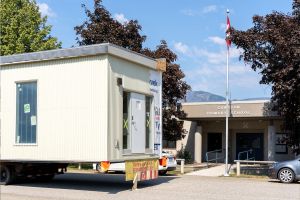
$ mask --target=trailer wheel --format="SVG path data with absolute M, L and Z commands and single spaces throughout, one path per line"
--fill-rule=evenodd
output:
M 1 167 L 0 176 L 0 185 L 5 185 L 12 184 L 15 180 L 15 173 L 13 168 L 7 166 L 3 166 Z

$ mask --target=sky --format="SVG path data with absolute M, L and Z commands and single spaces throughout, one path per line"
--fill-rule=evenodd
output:
M 103 0 L 103 4 L 115 19 L 122 23 L 132 19 L 138 21 L 142 28 L 141 34 L 148 36 L 143 46 L 153 49 L 159 44 L 161 40 L 166 40 L 169 46 L 178 56 L 176 63 L 180 65 L 186 76 L 185 81 L 191 86 L 194 91 L 200 90 L 210 92 L 218 95 L 225 96 L 226 84 L 226 45 L 225 41 L 226 17 L 226 10 L 229 9 L 230 13 L 229 15 L 231 26 L 239 30 L 247 30 L 253 26 L 252 21 L 253 15 L 265 15 L 275 11 L 286 13 L 292 13 L 292 0 L 184 0 L 186 1 L 172 0 Z M 85 4 L 89 9 L 93 9 L 93 0 L 36 0 L 39 6 L 41 14 L 48 17 L 47 23 L 52 26 L 51 35 L 57 37 L 62 43 L 62 48 L 68 48 L 74 46 L 78 46 L 74 27 L 83 23 L 87 18 L 81 5 Z M 264 97 L 271 97 L 271 86 L 258 84 L 261 76 L 259 72 L 255 72 L 238 57 L 243 50 L 239 50 L 233 44 L 230 49 L 229 66 L 229 77 L 230 99 L 242 99 Z

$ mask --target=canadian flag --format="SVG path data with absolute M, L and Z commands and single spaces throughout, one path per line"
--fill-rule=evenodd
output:
M 225 38 L 227 46 L 229 48 L 231 46 L 230 33 L 230 21 L 228 16 L 227 15 L 227 19 L 226 34 L 226 40 Z

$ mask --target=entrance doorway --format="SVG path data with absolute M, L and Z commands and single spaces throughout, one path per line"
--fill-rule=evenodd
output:
M 132 144 L 132 153 L 145 153 L 145 145 L 146 139 L 145 128 L 145 109 L 145 95 L 140 94 L 136 93 L 131 93 L 131 100 L 130 98 L 131 106 L 131 124 Z
M 242 153 L 240 154 L 240 158 L 238 158 L 239 153 L 242 152 L 248 151 L 248 158 L 251 158 L 255 160 L 263 160 L 264 156 L 263 155 L 263 133 L 237 133 L 236 136 L 236 159 L 240 159 L 243 160 L 247 159 L 247 153 Z M 251 150 L 253 151 L 249 151 L 249 150 Z
M 207 149 L 208 153 L 210 151 L 218 150 L 222 149 L 222 133 L 208 133 L 207 142 Z

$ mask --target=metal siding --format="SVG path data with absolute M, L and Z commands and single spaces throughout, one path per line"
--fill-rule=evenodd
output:
M 93 56 L 89 57 L 83 57 L 14 65 L 1 68 L 1 155 L 1 159 L 18 160 L 34 160 L 41 161 L 45 160 L 58 161 L 98 161 L 107 160 L 107 99 L 107 65 L 107 56 Z M 16 82 L 31 80 L 37 80 L 37 145 L 15 145 L 16 111 Z
M 109 92 L 109 108 L 110 112 L 108 114 L 109 122 L 108 147 L 113 151 L 109 151 L 108 154 L 110 160 L 121 160 L 145 158 L 148 158 L 154 155 L 146 154 L 135 154 L 123 155 L 122 148 L 122 109 L 122 95 L 123 89 L 127 91 L 133 91 L 139 93 L 151 95 L 149 80 L 150 82 L 150 69 L 122 59 L 113 56 L 109 56 L 108 62 L 109 66 Z M 117 86 L 117 78 L 122 76 L 123 87 Z M 118 147 L 115 146 L 118 144 Z

